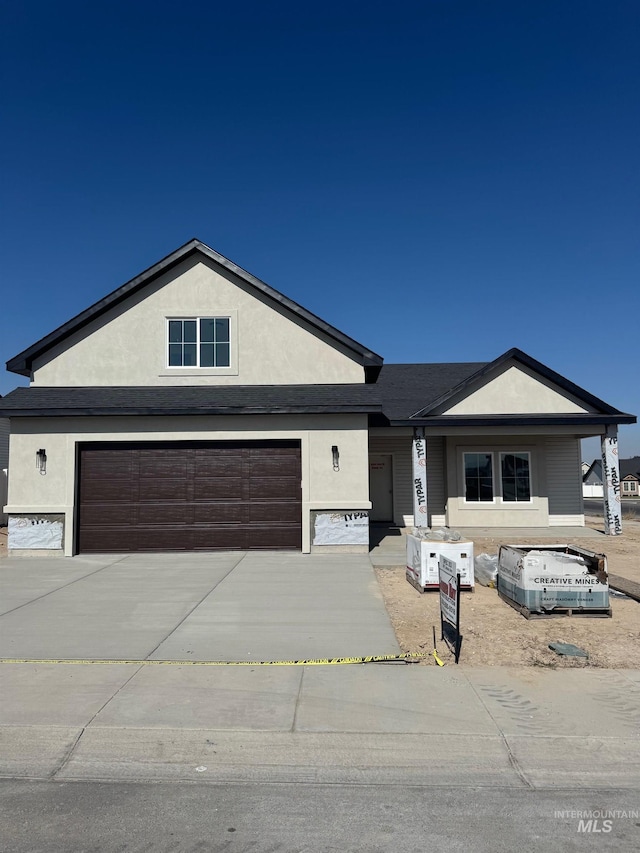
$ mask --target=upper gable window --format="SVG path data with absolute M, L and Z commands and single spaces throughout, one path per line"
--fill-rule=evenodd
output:
M 167 363 L 169 367 L 220 368 L 229 368 L 231 364 L 231 333 L 229 317 L 206 317 L 202 318 L 168 319 L 168 359 Z

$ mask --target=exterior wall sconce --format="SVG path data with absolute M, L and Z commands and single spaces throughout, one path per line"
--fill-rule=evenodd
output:
M 39 449 L 36 453 L 36 467 L 40 474 L 41 475 L 46 475 L 46 468 L 47 458 L 45 449 Z
M 331 449 L 332 449 L 332 453 L 333 469 L 335 471 L 340 471 L 339 462 L 339 451 L 338 446 L 334 445 Z

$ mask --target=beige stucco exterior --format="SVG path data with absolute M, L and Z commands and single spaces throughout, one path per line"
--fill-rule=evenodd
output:
M 189 259 L 162 275 L 138 293 L 71 336 L 34 362 L 32 384 L 46 386 L 107 386 L 327 384 L 364 382 L 364 368 L 337 345 L 329 343 L 248 291 L 239 279 L 213 261 L 200 256 L 198 260 Z M 227 368 L 167 368 L 167 318 L 227 317 L 231 318 L 232 364 Z
M 568 394 L 521 365 L 512 362 L 496 375 L 487 378 L 481 386 L 470 392 L 467 390 L 464 397 L 442 409 L 441 414 L 454 415 L 540 414 L 567 414 L 586 413 L 591 411 Z
M 310 519 L 312 510 L 368 510 L 370 506 L 368 490 L 367 419 L 365 415 L 288 416 L 269 416 L 219 417 L 157 417 L 12 419 L 11 449 L 12 467 L 22 475 L 10 478 L 7 513 L 38 515 L 60 513 L 65 515 L 64 552 L 68 557 L 73 554 L 76 489 L 76 447 L 79 442 L 122 441 L 204 441 L 282 439 L 293 439 L 301 441 L 302 459 L 302 522 L 303 552 L 309 552 L 311 542 Z M 35 468 L 35 453 L 40 448 L 46 449 L 47 467 L 44 477 Z M 337 444 L 340 452 L 340 471 L 333 471 L 331 447 Z

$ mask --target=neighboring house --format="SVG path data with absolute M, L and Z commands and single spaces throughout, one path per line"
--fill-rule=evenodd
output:
M 7 499 L 7 475 L 9 452 L 9 439 L 10 423 L 8 419 L 0 418 L 0 524 L 6 524 L 7 515 L 2 511 Z M 3 401 L 0 397 L 0 407 Z
M 629 459 L 623 459 L 619 460 L 620 491 L 622 497 L 640 497 L 640 457 L 637 456 Z M 601 460 L 597 459 L 589 466 L 588 471 L 583 478 L 583 498 L 602 498 L 604 491 Z
M 193 240 L 10 360 L 7 369 L 30 378 L 30 387 L 16 389 L 0 402 L 0 416 L 11 418 L 11 464 L 8 501 L 10 550 L 34 553 L 60 549 L 67 553 L 270 548 L 367 550 L 369 521 L 413 523 L 415 469 L 412 457 L 426 434 L 426 499 L 420 506 L 423 525 L 459 527 L 584 525 L 580 471 L 580 440 L 634 420 L 515 348 L 488 363 L 392 364 L 257 279 L 199 241 Z
M 638 456 L 625 460 L 620 460 L 620 471 L 621 489 L 622 497 L 640 497 L 640 457 Z
M 589 463 L 583 461 L 581 464 L 581 468 L 582 476 L 584 477 L 587 473 L 590 467 Z
M 584 475 L 582 482 L 583 483 L 582 490 L 584 498 L 603 498 L 604 494 L 604 488 L 602 476 L 602 461 L 599 459 L 593 461 Z

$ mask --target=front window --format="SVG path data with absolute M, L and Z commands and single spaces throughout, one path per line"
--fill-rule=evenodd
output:
M 168 319 L 168 367 L 195 367 L 206 368 L 229 367 L 231 363 L 230 317 L 209 317 L 201 318 Z
M 491 453 L 477 453 L 464 453 L 465 499 L 470 502 L 492 502 L 494 497 L 493 486 L 493 469 Z
M 529 455 L 526 451 L 515 453 L 500 453 L 502 492 L 502 501 L 507 502 L 527 502 L 531 500 L 531 489 Z
M 473 503 L 490 503 L 496 500 L 506 503 L 526 503 L 532 500 L 530 453 L 525 451 L 513 452 L 463 452 L 465 502 Z M 499 465 L 494 468 L 494 455 Z

